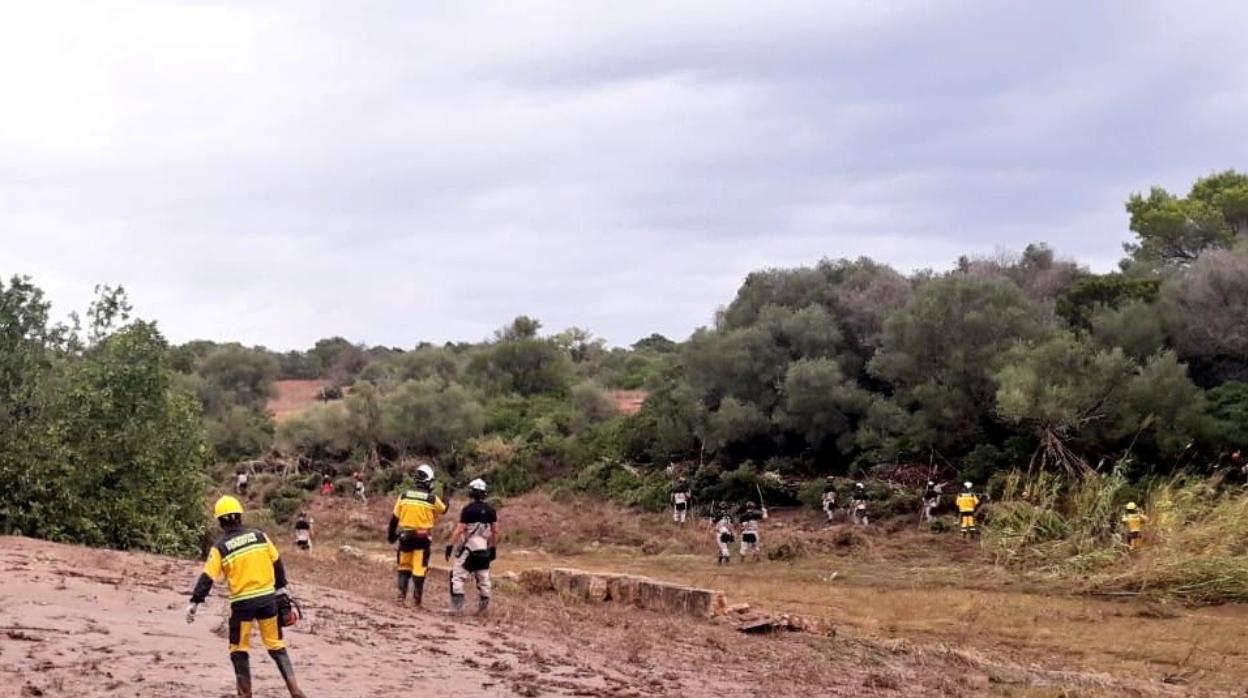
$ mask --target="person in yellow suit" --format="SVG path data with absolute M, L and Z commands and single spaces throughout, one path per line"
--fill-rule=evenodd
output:
M 980 504 L 979 498 L 973 491 L 973 484 L 968 481 L 963 484 L 963 490 L 957 497 L 955 501 L 959 514 L 960 528 L 963 537 L 968 537 L 977 534 L 977 528 L 975 515 Z
M 1137 549 L 1143 526 L 1147 520 L 1147 516 L 1140 512 L 1135 502 L 1129 502 L 1126 506 L 1126 510 L 1121 520 L 1125 528 L 1125 539 L 1130 550 Z
M 416 607 L 422 606 L 424 586 L 432 547 L 431 535 L 438 518 L 447 511 L 447 504 L 432 492 L 434 474 L 431 466 L 424 464 L 417 467 L 414 488 L 404 491 L 396 501 L 388 529 L 388 540 L 391 544 L 398 543 L 397 570 L 398 602 L 405 603 L 409 580 L 413 589 L 413 602 Z
M 285 569 L 277 549 L 262 531 L 242 527 L 243 508 L 237 498 L 226 495 L 216 501 L 213 512 L 224 532 L 210 549 L 206 564 L 194 588 L 187 611 L 187 623 L 193 623 L 199 605 L 203 603 L 217 578 L 224 577 L 229 591 L 230 609 L 228 632 L 230 658 L 233 663 L 239 698 L 252 698 L 249 658 L 250 637 L 253 626 L 258 628 L 263 644 L 278 668 L 292 698 L 305 698 L 296 681 L 292 664 L 284 644 L 279 616 L 279 597 L 288 594 Z

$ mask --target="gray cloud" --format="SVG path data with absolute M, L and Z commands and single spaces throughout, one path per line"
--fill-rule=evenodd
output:
M 1248 70 L 1237 49 L 1248 10 L 1242 3 L 1203 4 L 1199 13 L 1172 3 L 983 3 L 678 2 L 655 5 L 568 2 L 441 4 L 381 3 L 31 3 L 6 12 L 0 34 L 0 273 L 31 273 L 64 311 L 84 305 L 95 283 L 124 283 L 144 316 L 155 318 L 176 342 L 198 336 L 296 348 L 333 333 L 387 346 L 483 337 L 518 313 L 534 314 L 554 330 L 576 323 L 622 345 L 654 330 L 680 338 L 710 318 L 753 268 L 813 263 L 820 257 L 869 255 L 903 269 L 947 266 L 961 253 L 991 253 L 1041 239 L 1099 269 L 1112 267 L 1128 234 L 1121 204 L 1128 193 L 1156 183 L 1179 189 L 1210 169 L 1245 165 Z

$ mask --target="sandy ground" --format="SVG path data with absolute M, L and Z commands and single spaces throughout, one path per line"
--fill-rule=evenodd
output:
M 186 592 L 197 573 L 197 564 L 162 557 L 77 548 L 18 538 L 0 538 L 0 689 L 0 696 L 142 696 L 146 698 L 182 698 L 187 695 L 233 697 L 233 682 L 224 636 L 222 599 L 215 594 L 192 626 L 185 623 Z M 496 625 L 454 620 L 436 613 L 415 614 L 384 602 L 331 589 L 306 585 L 295 587 L 306 603 L 311 618 L 286 636 L 301 684 L 309 696 L 368 697 L 411 696 L 416 685 L 460 696 L 535 695 L 635 696 L 634 680 L 589 657 L 572 657 L 548 642 L 515 636 Z M 262 650 L 252 650 L 257 697 L 286 695 L 275 668 Z

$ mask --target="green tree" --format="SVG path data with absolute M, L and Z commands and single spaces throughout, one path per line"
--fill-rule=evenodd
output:
M 341 404 L 317 404 L 287 418 L 277 426 L 276 442 L 283 452 L 296 454 L 314 461 L 321 460 L 339 460 L 350 451 L 353 445 L 347 413 Z
M 1125 303 L 1136 301 L 1151 303 L 1158 299 L 1161 280 L 1157 278 L 1134 276 L 1117 273 L 1102 275 L 1092 275 L 1080 279 L 1056 299 L 1056 313 L 1073 327 L 1090 329 L 1092 315 L 1103 308 L 1116 308 Z
M 828 359 L 802 359 L 790 365 L 785 376 L 783 391 L 784 397 L 782 408 L 776 414 L 775 421 L 780 426 L 800 434 L 809 447 L 817 451 L 830 444 L 845 454 L 852 449 L 858 420 L 865 416 L 871 402 L 871 396 L 845 377 L 836 362 Z
M 1171 265 L 1185 265 L 1194 261 L 1207 249 L 1230 246 L 1234 234 L 1222 210 L 1213 202 L 1204 198 L 1180 198 L 1159 187 L 1153 187 L 1147 197 L 1134 193 L 1125 205 L 1130 217 L 1130 229 L 1137 235 L 1137 242 L 1124 245 L 1125 250 L 1138 260 Z
M 1176 347 L 1184 358 L 1227 356 L 1248 362 L 1248 246 L 1231 250 L 1216 250 L 1205 253 L 1185 273 L 1167 283 L 1163 295 L 1169 306 Z
M 468 439 L 481 433 L 484 423 L 483 409 L 462 386 L 454 385 L 444 388 L 432 381 L 406 381 L 383 400 L 383 432 L 387 441 L 399 451 L 401 461 L 410 450 L 425 453 L 445 453 L 464 443 Z
M 195 550 L 204 529 L 201 480 L 208 452 L 196 401 L 172 389 L 167 344 L 152 324 L 134 320 L 117 327 L 114 322 L 127 319 L 129 305 L 120 289 L 102 288 L 87 315 L 90 331 L 86 342 L 65 328 L 48 326 L 48 305 L 30 280 L 16 278 L 8 285 L 0 284 L 0 468 L 0 478 L 7 484 L 0 496 L 0 531 L 73 542 L 185 554 Z
M 531 318 L 519 317 L 510 326 L 497 332 L 498 341 L 477 352 L 470 361 L 467 372 L 474 380 L 488 391 L 495 394 L 515 393 L 524 396 L 547 394 L 565 395 L 571 383 L 574 371 L 570 359 L 554 342 L 535 337 L 540 324 Z
M 1227 382 L 1208 391 L 1206 395 L 1208 401 L 1211 432 L 1211 437 L 1217 448 L 1227 451 L 1248 447 L 1248 383 L 1238 382 Z
M 916 422 L 909 429 L 912 440 L 908 448 L 921 450 L 931 446 L 947 451 L 972 442 L 991 415 L 997 389 L 992 376 L 1000 364 L 1002 354 L 1018 340 L 1038 340 L 1050 333 L 1049 321 L 1041 306 L 1030 300 L 1014 283 L 1002 279 L 978 278 L 956 274 L 928 282 L 916 294 L 912 302 L 886 320 L 882 348 L 871 361 L 870 373 L 894 386 L 897 403 L 913 414 Z
M 358 381 L 352 385 L 352 389 L 346 400 L 347 418 L 352 440 L 356 443 L 363 444 L 368 450 L 369 457 L 368 465 L 375 469 L 380 463 L 378 447 L 383 437 L 383 416 L 382 399 L 376 387 L 368 381 Z
M 721 402 L 718 409 L 711 413 L 708 418 L 707 437 L 707 447 L 713 452 L 721 452 L 738 445 L 747 445 L 758 439 L 767 437 L 770 430 L 770 423 L 767 417 L 754 405 L 740 401 L 732 397 L 728 397 Z
M 1102 307 L 1094 311 L 1090 319 L 1091 335 L 1099 346 L 1106 349 L 1119 348 L 1128 356 L 1140 363 L 1165 348 L 1167 335 L 1161 312 L 1157 305 L 1137 300 L 1127 302 L 1118 307 Z
M 1248 175 L 1231 169 L 1196 180 L 1189 195 L 1190 199 L 1201 201 L 1218 209 L 1233 232 L 1241 236 L 1248 236 Z
M 275 432 L 275 425 L 271 416 L 239 405 L 233 405 L 222 414 L 206 420 L 207 439 L 217 460 L 236 461 L 254 457 L 268 450 L 273 444 Z
M 1202 434 L 1208 433 L 1209 425 L 1205 395 L 1189 378 L 1186 366 L 1179 361 L 1173 352 L 1165 351 L 1149 359 L 1126 384 L 1122 398 L 1114 402 L 1115 418 L 1109 425 L 1119 438 L 1129 438 L 1138 433 L 1140 445 L 1150 448 L 1160 457 L 1171 458 L 1181 454 L 1197 441 Z
M 206 403 L 209 413 L 220 413 L 231 405 L 236 404 L 261 410 L 273 393 L 273 382 L 278 372 L 278 361 L 266 351 L 246 348 L 237 344 L 221 345 L 210 351 L 199 363 L 197 373 L 221 396 L 222 404 Z
M 1100 350 L 1070 332 L 1060 332 L 1038 343 L 1021 342 L 1008 351 L 994 377 L 997 384 L 996 403 L 1000 415 L 1010 423 L 1030 425 L 1044 447 L 1043 457 L 1050 462 L 1072 466 L 1081 461 L 1077 454 L 1068 453 L 1066 442 L 1080 437 L 1088 426 L 1108 419 L 1120 392 L 1124 390 L 1135 369 L 1131 360 L 1118 348 Z

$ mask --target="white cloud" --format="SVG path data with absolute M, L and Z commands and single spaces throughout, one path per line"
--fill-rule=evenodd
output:
M 0 25 L 0 273 L 31 273 L 64 311 L 83 305 L 96 283 L 124 283 L 143 315 L 157 319 L 175 341 L 202 336 L 295 348 L 332 333 L 389 345 L 483 337 L 518 313 L 535 314 L 555 329 L 576 323 L 623 344 L 656 330 L 681 338 L 729 300 L 745 274 L 759 267 L 812 263 L 820 257 L 869 255 L 904 269 L 947 266 L 961 253 L 988 253 L 1042 239 L 1100 269 L 1111 268 L 1127 235 L 1121 204 L 1128 192 L 1156 183 L 1179 188 L 1210 169 L 1243 165 L 1246 69 L 1234 33 L 1245 11 L 1235 4 L 1178 14 L 1169 3 L 1091 7 L 1071 2 L 1005 9 L 963 2 L 930 6 L 849 2 L 601 4 L 563 3 L 52 3 L 15 5 Z

